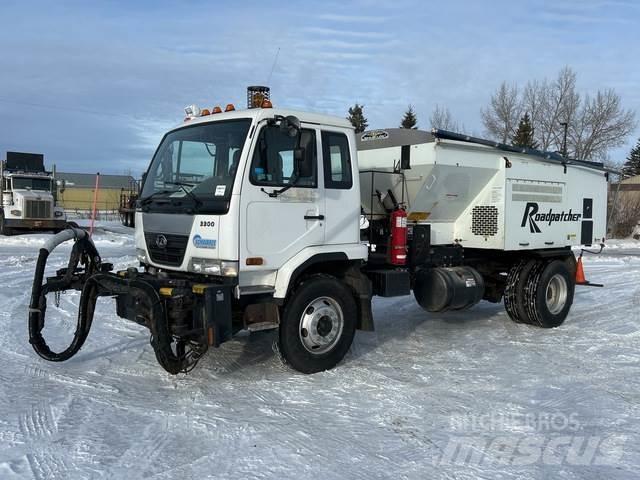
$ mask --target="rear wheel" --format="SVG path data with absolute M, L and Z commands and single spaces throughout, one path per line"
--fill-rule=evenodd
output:
M 529 323 L 546 328 L 552 328 L 561 325 L 566 318 L 573 302 L 575 282 L 566 263 L 561 260 L 554 260 L 547 263 L 540 262 L 539 268 L 534 269 L 529 276 L 525 290 L 526 294 L 526 308 L 528 315 Z
M 572 304 L 575 285 L 572 273 L 567 262 L 560 260 L 549 261 L 537 259 L 525 260 L 513 267 L 508 276 L 504 297 L 505 308 L 511 319 L 516 322 L 529 324 L 546 328 L 551 328 L 561 325 L 567 316 Z
M 528 314 L 525 307 L 524 293 L 528 277 L 531 271 L 538 262 L 532 258 L 528 260 L 523 260 L 518 264 L 513 266 L 507 278 L 507 283 L 504 294 L 504 304 L 507 312 L 511 319 L 517 323 L 530 323 L 528 320 Z
M 292 294 L 284 309 L 279 329 L 279 349 L 285 362 L 295 369 L 303 373 L 314 373 L 330 369 L 340 362 L 351 346 L 356 328 L 357 309 L 351 290 L 336 278 L 323 276 L 313 276 L 302 282 Z

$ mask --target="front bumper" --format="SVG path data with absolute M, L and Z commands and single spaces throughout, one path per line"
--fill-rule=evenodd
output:
M 4 221 L 6 227 L 15 229 L 46 230 L 61 230 L 65 228 L 67 223 L 64 218 L 58 219 L 17 219 L 5 218 Z
M 216 347 L 231 338 L 234 332 L 232 318 L 232 298 L 235 285 L 230 283 L 203 283 L 179 276 L 158 276 L 131 269 L 125 271 L 121 271 L 114 275 L 114 281 L 125 284 L 129 281 L 145 282 L 158 292 L 170 331 L 175 336 L 189 339 L 210 346 Z M 118 294 L 116 298 L 118 316 L 146 326 L 146 321 L 149 317 L 148 313 L 137 297 L 130 294 Z

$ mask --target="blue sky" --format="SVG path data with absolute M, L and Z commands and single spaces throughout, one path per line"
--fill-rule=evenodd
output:
M 612 86 L 622 97 L 624 106 L 640 112 L 640 3 L 634 0 L 460 1 L 437 2 L 401 0 L 390 2 L 358 1 L 289 2 L 157 1 L 53 1 L 42 2 L 1 0 L 0 15 L 0 157 L 8 150 L 43 152 L 48 164 L 56 163 L 59 170 L 90 172 L 141 174 L 165 130 L 182 121 L 184 105 L 245 104 L 246 85 L 266 83 L 278 48 L 281 52 L 269 83 L 276 105 L 341 115 L 356 101 L 364 104 L 371 127 L 396 126 L 409 102 L 415 106 L 421 128 L 428 128 L 428 117 L 436 104 L 448 107 L 456 120 L 474 134 L 483 134 L 479 111 L 502 80 L 524 84 L 528 79 L 552 77 L 566 64 L 578 73 L 578 87 L 585 93 Z M 622 159 L 640 134 L 637 130 L 624 148 L 612 152 L 613 159 Z

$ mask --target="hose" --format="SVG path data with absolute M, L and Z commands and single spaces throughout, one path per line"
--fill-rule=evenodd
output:
M 40 249 L 35 272 L 29 309 L 29 341 L 37 354 L 48 361 L 59 362 L 70 359 L 81 349 L 87 338 L 92 324 L 97 298 L 101 296 L 128 295 L 135 297 L 146 307 L 146 322 L 151 332 L 151 343 L 158 361 L 165 370 L 172 374 L 189 371 L 197 360 L 198 356 L 192 359 L 179 350 L 184 347 L 184 342 L 177 347 L 178 353 L 174 353 L 171 345 L 173 340 L 165 310 L 158 293 L 154 287 L 144 280 L 133 278 L 121 278 L 112 274 L 100 272 L 101 260 L 96 248 L 86 231 L 74 228 L 70 228 L 54 236 Z M 72 342 L 69 347 L 60 352 L 52 351 L 42 336 L 47 304 L 46 297 L 48 293 L 63 291 L 72 288 L 81 290 L 77 323 Z M 67 267 L 63 274 L 59 273 L 57 277 L 50 278 L 43 284 L 46 263 L 52 251 L 60 244 L 71 239 L 75 240 Z M 78 270 L 81 259 L 84 264 L 84 270 Z
M 137 279 L 123 279 L 107 273 L 96 273 L 87 279 L 81 294 L 78 323 L 90 327 L 92 321 L 97 297 L 109 295 L 129 295 L 137 298 L 146 306 L 148 318 L 146 323 L 151 332 L 151 342 L 156 358 L 160 364 L 168 373 L 175 374 L 189 370 L 190 363 L 184 356 L 174 353 L 171 346 L 173 338 L 169 328 L 165 310 L 157 290 L 150 283 Z
M 77 267 L 81 259 L 85 260 L 85 275 L 89 275 L 99 268 L 100 258 L 94 244 L 84 230 L 72 228 L 63 231 L 55 235 L 40 249 L 35 272 L 29 309 L 29 341 L 37 354 L 47 360 L 57 362 L 65 361 L 77 353 L 85 342 L 91 326 L 91 320 L 87 321 L 89 317 L 79 315 L 73 339 L 69 347 L 61 352 L 53 352 L 48 346 L 41 333 L 44 327 L 44 321 L 46 310 L 46 297 L 47 293 L 62 291 L 70 288 L 75 279 L 74 275 L 77 271 Z M 75 241 L 65 274 L 61 278 L 51 279 L 43 285 L 44 272 L 49 255 L 58 245 L 73 238 Z

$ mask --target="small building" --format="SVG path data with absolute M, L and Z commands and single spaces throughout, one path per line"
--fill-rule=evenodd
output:
M 611 195 L 618 201 L 624 204 L 640 201 L 640 174 L 635 176 L 626 178 L 619 183 L 610 184 Z
M 627 178 L 618 183 L 614 183 L 610 184 L 609 198 L 609 229 L 614 237 L 624 238 L 631 234 L 635 239 L 640 239 L 640 175 Z
M 88 211 L 92 209 L 96 182 L 96 174 L 76 173 L 56 172 L 56 178 L 58 203 L 66 210 Z M 97 210 L 117 212 L 120 206 L 120 199 L 123 191 L 129 191 L 136 180 L 131 175 L 114 175 L 100 174 L 99 179 L 99 184 L 97 202 Z

